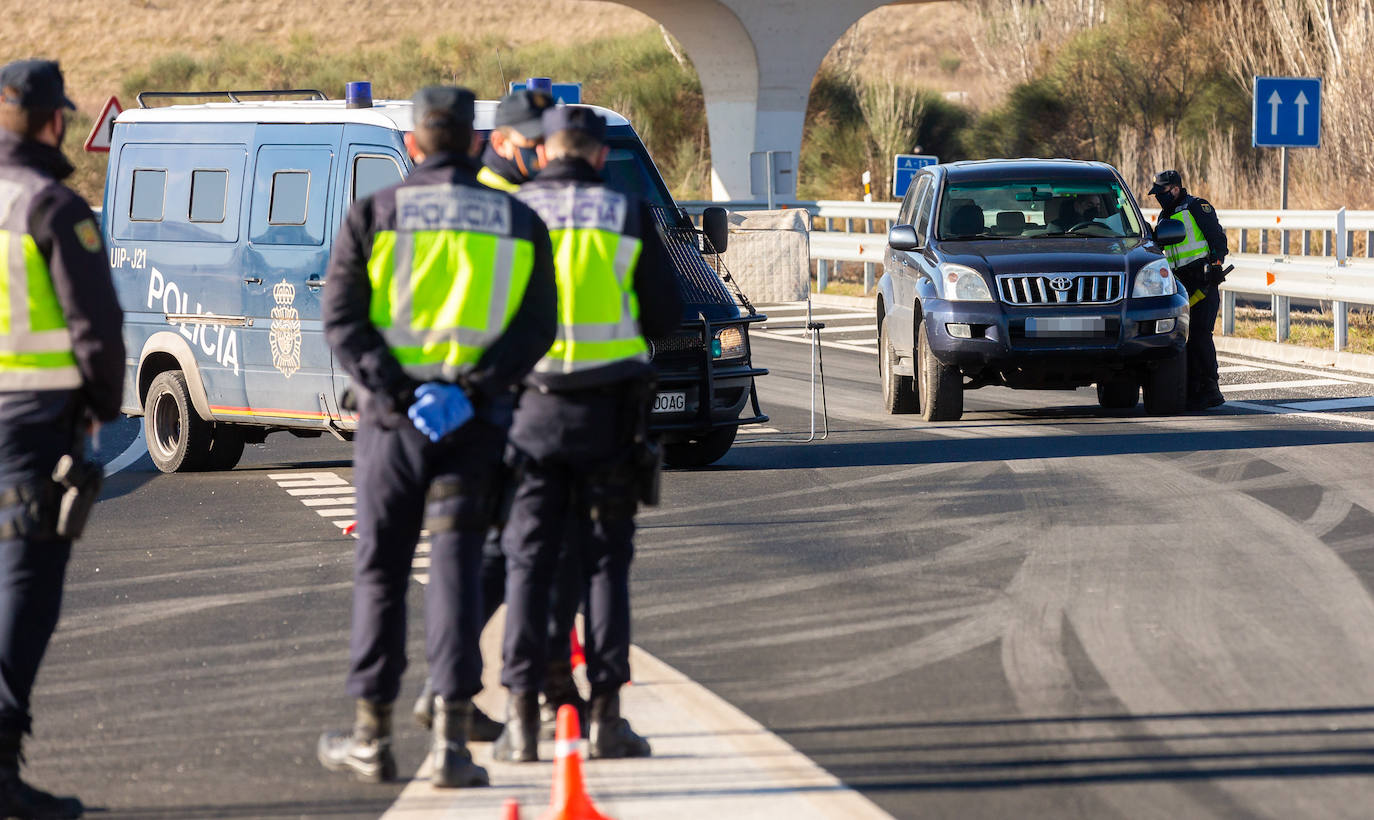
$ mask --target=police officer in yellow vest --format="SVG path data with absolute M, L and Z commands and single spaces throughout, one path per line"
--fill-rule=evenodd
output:
M 61 151 L 70 103 L 56 62 L 23 59 L 0 68 L 0 817 L 80 817 L 83 807 L 77 798 L 59 798 L 26 785 L 19 777 L 21 740 L 30 730 L 30 695 L 39 665 L 58 620 L 65 568 L 79 527 L 60 511 L 65 490 L 53 478 L 59 463 L 83 465 L 84 438 L 97 422 L 113 420 L 118 415 L 124 376 L 122 319 L 98 225 L 87 203 L 60 182 L 74 170 Z M 85 465 L 97 479 L 99 467 Z
M 1219 286 L 1224 278 L 1222 265 L 1228 253 L 1227 239 L 1212 205 L 1205 200 L 1191 195 L 1182 187 L 1180 174 L 1174 170 L 1164 170 L 1157 175 L 1149 192 L 1156 198 L 1161 208 L 1159 219 L 1175 219 L 1185 226 L 1188 234 L 1183 242 L 1167 247 L 1165 251 L 1173 271 L 1188 292 L 1190 307 L 1189 337 L 1186 350 L 1188 374 L 1187 385 L 1187 407 L 1191 410 L 1202 410 L 1222 405 L 1225 400 L 1220 390 L 1216 351 L 1212 336 L 1220 305 Z
M 542 91 L 523 89 L 511 93 L 499 101 L 494 118 L 494 127 L 488 138 L 488 144 L 482 155 L 482 167 L 478 174 L 478 181 L 497 190 L 513 192 L 534 177 L 538 170 L 537 146 L 543 142 L 542 113 L 554 104 L 552 98 Z
M 323 766 L 373 782 L 395 778 L 397 765 L 391 749 L 391 713 L 406 663 L 406 588 L 421 527 L 429 529 L 431 549 L 425 597 L 426 651 L 435 694 L 431 783 L 442 788 L 486 785 L 487 773 L 473 762 L 466 746 L 473 697 L 481 688 L 479 565 L 494 505 L 492 482 L 502 458 L 517 386 L 555 339 L 556 295 L 549 233 L 529 206 L 477 182 L 472 92 L 454 87 L 429 87 L 417 92 L 413 102 L 414 129 L 405 139 L 417 165 L 406 181 L 354 204 L 332 250 L 322 305 L 326 337 L 359 394 L 360 418 L 354 446 L 357 517 L 350 669 L 346 689 L 357 703 L 353 731 L 324 733 L 317 754 Z
M 637 499 L 634 438 L 646 419 L 653 374 L 646 337 L 667 335 L 680 325 L 682 306 L 666 251 L 648 205 L 610 187 L 600 177 L 608 155 L 605 121 L 588 107 L 556 107 L 544 112 L 543 170 L 518 193 L 549 225 L 557 267 L 559 324 L 556 342 L 528 377 L 515 414 L 510 444 L 524 460 L 502 542 L 507 558 L 506 619 L 502 681 L 510 692 L 505 731 L 492 749 L 496 759 L 523 762 L 536 760 L 540 717 L 537 697 L 546 677 L 549 592 L 564 539 L 577 539 L 582 561 L 566 571 L 580 572 L 585 593 L 587 674 L 590 682 L 589 757 L 611 758 L 649 755 L 649 744 L 620 716 L 619 689 L 630 680 L 628 657 L 630 641 L 629 576 Z

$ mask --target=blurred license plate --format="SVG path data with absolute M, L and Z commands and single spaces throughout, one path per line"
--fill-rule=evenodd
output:
M 1030 338 L 1076 338 L 1105 336 L 1107 332 L 1105 317 L 1047 317 L 1043 318 L 1031 317 L 1026 319 L 1025 329 L 1026 336 Z
M 658 392 L 655 397 L 652 407 L 652 412 L 657 413 L 680 412 L 686 409 L 685 392 Z

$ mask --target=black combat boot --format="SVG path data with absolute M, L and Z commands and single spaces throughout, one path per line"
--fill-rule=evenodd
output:
M 539 707 L 538 692 L 510 692 L 508 696 L 506 722 L 503 732 L 492 747 L 492 759 L 509 762 L 534 762 L 538 760 Z
M 447 700 L 442 696 L 435 696 L 433 700 L 434 710 L 433 742 L 431 753 L 431 782 L 437 788 L 458 788 L 490 785 L 486 770 L 475 764 L 467 747 L 468 727 L 474 711 L 471 701 L 466 699 Z
M 587 702 L 582 696 L 573 677 L 571 663 L 566 661 L 548 663 L 545 688 L 541 696 L 541 716 L 540 739 L 549 740 L 555 738 L 557 712 L 562 705 L 573 705 L 577 710 L 580 729 L 584 738 L 587 732 Z
M 355 723 L 351 732 L 335 731 L 322 733 L 317 750 L 318 759 L 327 770 L 352 773 L 359 780 L 376 783 L 394 780 L 397 775 L 397 766 L 392 749 L 392 703 L 385 704 L 359 699 L 356 703 Z
M 85 808 L 76 797 L 59 797 L 29 786 L 20 777 L 19 771 L 21 758 L 22 732 L 2 732 L 0 736 L 0 817 L 28 820 L 64 820 L 81 817 Z
M 472 717 L 469 729 L 469 740 L 473 742 L 494 742 L 503 731 L 503 724 L 487 715 L 474 704 Z M 413 707 L 413 717 L 419 725 L 427 730 L 432 729 L 435 711 L 432 679 L 426 678 L 424 688 Z
M 589 758 L 613 758 L 646 757 L 651 754 L 650 744 L 647 740 L 633 731 L 628 722 L 620 714 L 619 689 L 604 693 L 593 693 L 590 705 L 590 721 L 587 733 Z

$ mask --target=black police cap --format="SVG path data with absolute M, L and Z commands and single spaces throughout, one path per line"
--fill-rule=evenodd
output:
M 1149 195 L 1155 195 L 1163 192 L 1167 187 L 1175 185 L 1182 187 L 1181 175 L 1175 170 L 1164 170 L 1156 175 L 1153 185 L 1149 191 Z
M 580 131 L 598 141 L 604 141 L 607 127 L 606 120 L 589 108 L 573 106 L 558 106 L 547 110 L 543 114 L 543 126 L 545 135 L 549 136 L 560 131 Z
M 38 59 L 28 59 L 11 62 L 0 68 L 0 86 L 4 102 L 28 109 L 53 110 L 64 107 L 75 110 L 75 105 L 65 94 L 64 80 L 58 62 Z
M 534 140 L 544 137 L 542 121 L 543 112 L 553 106 L 554 102 L 550 95 L 542 91 L 523 89 L 511 93 L 501 99 L 496 109 L 494 123 L 496 127 L 510 127 L 525 137 Z
M 443 128 L 471 128 L 474 120 L 475 106 L 475 94 L 467 89 L 454 86 L 431 86 L 419 89 L 412 99 L 413 107 L 413 119 L 416 127 Z

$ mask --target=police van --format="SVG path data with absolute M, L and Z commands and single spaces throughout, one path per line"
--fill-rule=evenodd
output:
M 373 101 L 362 82 L 356 99 L 330 100 L 317 91 L 143 92 L 138 107 L 121 112 L 113 127 L 102 222 L 124 320 L 128 357 L 122 411 L 142 419 L 151 460 L 164 472 L 232 468 L 248 443 L 262 442 L 268 433 L 351 438 L 358 416 L 341 405 L 350 382 L 324 340 L 320 300 L 333 238 L 353 201 L 401 181 L 412 168 L 402 139 L 412 126 L 410 101 Z M 605 173 L 611 184 L 646 199 L 653 207 L 674 265 L 685 307 L 682 327 L 672 337 L 649 340 L 659 379 L 650 425 L 661 434 L 667 464 L 684 467 L 709 465 L 730 449 L 739 425 L 763 422 L 753 381 L 768 371 L 752 367 L 747 327 L 764 319 L 739 292 L 732 294 L 717 271 L 716 251 L 725 249 L 723 212 L 712 214 L 704 237 L 677 207 L 629 121 L 612 111 L 592 107 L 607 119 L 610 154 Z M 475 126 L 484 133 L 492 128 L 496 102 L 477 103 Z

